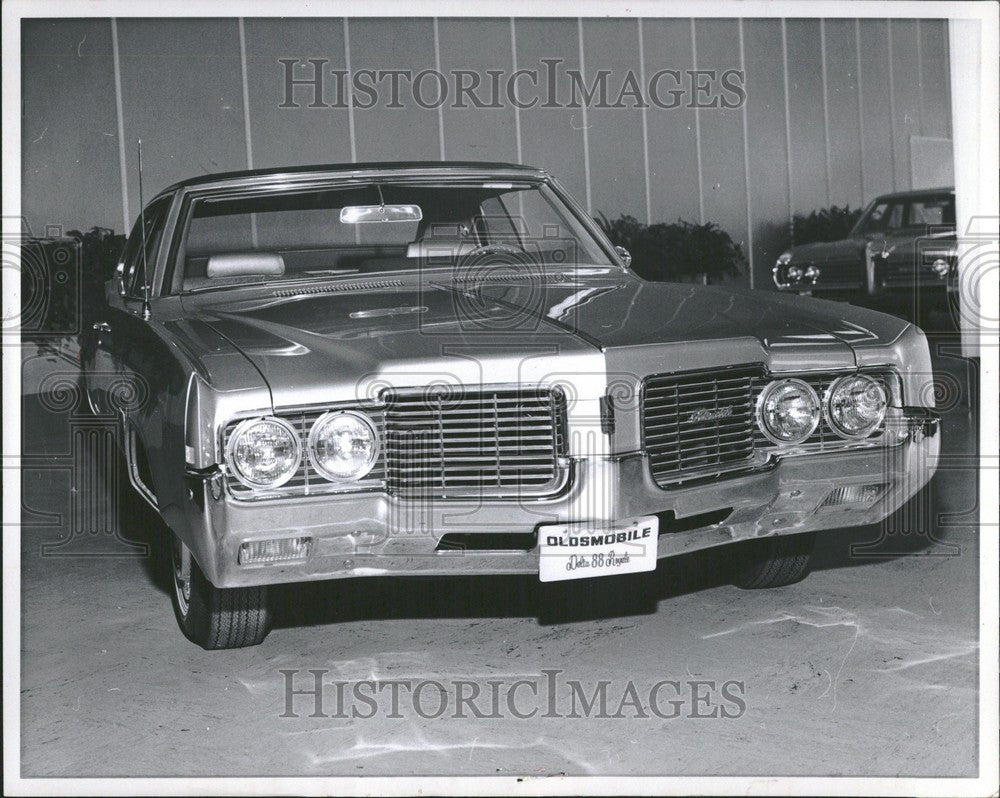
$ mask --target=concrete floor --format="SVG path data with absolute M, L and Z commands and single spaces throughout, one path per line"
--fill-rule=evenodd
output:
M 974 775 L 977 769 L 978 531 L 975 525 L 975 470 L 942 467 L 927 491 L 934 514 L 951 514 L 929 534 L 892 535 L 881 542 L 882 557 L 852 557 L 849 544 L 879 540 L 880 528 L 830 531 L 819 540 L 815 572 L 803 583 L 779 590 L 748 592 L 726 585 L 721 575 L 732 548 L 664 561 L 654 574 L 545 586 L 530 578 L 363 580 L 295 586 L 279 591 L 279 623 L 261 647 L 208 653 L 186 642 L 176 626 L 161 572 L 149 558 L 115 557 L 126 549 L 102 537 L 84 537 L 44 554 L 41 546 L 68 540 L 72 497 L 70 475 L 57 455 L 69 451 L 67 414 L 26 397 L 24 452 L 38 459 L 23 475 L 25 518 L 22 547 L 22 771 L 25 776 L 532 774 L 671 775 Z M 690 701 L 677 718 L 514 718 L 422 718 L 404 701 L 398 717 L 361 718 L 309 717 L 313 702 L 296 703 L 300 718 L 286 718 L 282 669 L 301 670 L 296 687 L 309 685 L 306 669 L 327 669 L 327 680 L 418 679 L 477 681 L 539 678 L 543 669 L 560 669 L 591 691 L 603 678 L 611 681 L 612 708 L 631 678 L 644 695 L 659 680 L 741 680 L 746 709 L 738 718 L 692 718 Z M 974 452 L 975 419 L 961 404 L 945 414 L 942 445 L 949 456 Z M 148 541 L 156 524 L 138 516 L 126 522 L 131 537 Z

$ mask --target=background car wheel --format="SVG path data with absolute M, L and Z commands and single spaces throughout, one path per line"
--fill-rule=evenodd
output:
M 171 597 L 178 623 L 187 638 L 207 650 L 236 648 L 259 645 L 270 631 L 272 618 L 268 602 L 267 587 L 217 588 L 209 582 L 184 544 L 173 535 L 172 556 L 173 583 Z
M 810 561 L 816 537 L 815 531 L 800 534 L 769 537 L 749 542 L 740 554 L 743 559 L 737 564 L 734 585 L 744 589 L 758 589 L 778 587 L 793 584 L 802 580 L 809 573 Z

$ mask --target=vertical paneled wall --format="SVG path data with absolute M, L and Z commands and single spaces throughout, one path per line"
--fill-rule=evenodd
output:
M 520 161 L 546 167 L 595 214 L 630 214 L 644 221 L 712 221 L 724 228 L 751 253 L 755 284 L 765 288 L 789 215 L 833 204 L 858 206 L 880 192 L 910 188 L 910 136 L 951 137 L 946 21 L 941 20 L 767 19 L 249 19 L 35 20 L 23 22 L 23 209 L 33 232 L 43 234 L 47 225 L 123 228 L 139 210 L 134 140 L 144 140 L 146 197 L 169 183 L 195 174 L 253 167 L 361 160 L 447 159 Z M 587 82 L 604 69 L 615 92 L 630 69 L 645 82 L 660 70 L 745 69 L 747 101 L 743 108 L 529 107 L 418 107 L 404 87 L 399 108 L 386 108 L 385 85 L 375 108 L 308 107 L 313 91 L 304 84 L 295 89 L 299 108 L 281 107 L 285 92 L 283 59 L 295 59 L 294 80 L 308 82 L 316 70 L 468 70 L 488 86 L 490 71 L 545 70 L 542 61 L 553 58 L 561 92 L 568 94 L 567 70 L 581 70 Z M 337 99 L 337 83 L 328 76 L 323 85 L 328 105 Z M 436 97 L 435 80 L 425 81 L 424 97 Z

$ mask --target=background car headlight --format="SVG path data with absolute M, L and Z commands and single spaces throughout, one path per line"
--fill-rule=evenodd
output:
M 758 401 L 758 422 L 763 433 L 773 442 L 781 444 L 796 444 L 805 441 L 814 431 L 819 421 L 821 411 L 819 398 L 813 388 L 803 381 L 796 379 L 781 379 L 770 383 L 761 394 Z
M 308 441 L 310 461 L 317 472 L 332 481 L 349 481 L 361 479 L 371 470 L 379 454 L 378 434 L 371 420 L 365 415 L 351 411 L 331 411 L 317 419 L 310 432 Z
M 779 256 L 772 270 L 772 277 L 775 284 L 779 289 L 789 287 L 789 280 L 787 272 L 787 268 L 791 258 L 791 251 L 786 251 Z
M 883 420 L 887 406 L 887 398 L 885 390 L 879 382 L 865 375 L 853 375 L 840 378 L 830 387 L 826 401 L 827 419 L 835 431 L 843 437 L 852 438 L 863 438 L 871 434 Z
M 239 424 L 232 433 L 227 449 L 227 458 L 234 473 L 241 482 L 251 488 L 274 488 L 283 485 L 296 473 L 301 462 L 301 443 L 298 435 L 288 422 L 276 417 L 266 417 L 258 419 L 249 419 Z

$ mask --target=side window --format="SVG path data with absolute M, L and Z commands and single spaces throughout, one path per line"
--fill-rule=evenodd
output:
M 901 228 L 903 224 L 905 204 L 890 200 L 877 202 L 862 222 L 861 232 L 877 234 Z
M 518 231 L 515 226 L 515 220 L 511 218 L 506 207 L 499 197 L 488 197 L 481 202 L 479 215 L 473 220 L 482 243 L 495 243 L 516 240 Z
M 141 223 L 143 219 L 142 213 L 134 225 L 123 252 L 122 260 L 124 264 L 124 283 L 127 296 L 141 296 L 143 285 L 143 260 Z M 172 198 L 168 196 L 151 203 L 144 211 L 146 244 L 145 259 L 149 273 L 146 278 L 152 281 L 152 272 Z
M 935 197 L 912 202 L 910 206 L 909 221 L 909 226 L 940 226 L 954 224 L 954 200 L 950 197 Z
M 900 203 L 895 203 L 890 206 L 886 216 L 886 220 L 885 229 L 900 229 L 903 225 L 903 214 L 904 206 Z
M 878 226 L 882 221 L 885 216 L 888 205 L 887 203 L 878 203 L 872 210 L 870 216 L 870 223 L 873 228 Z

